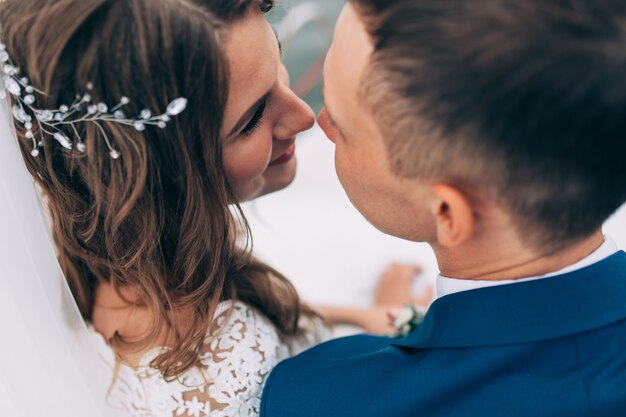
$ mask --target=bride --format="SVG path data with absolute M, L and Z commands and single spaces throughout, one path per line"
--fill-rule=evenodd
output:
M 363 318 L 381 317 L 379 308 L 359 315 L 327 308 L 320 313 L 303 303 L 286 277 L 251 256 L 249 230 L 238 204 L 287 187 L 293 180 L 296 171 L 295 136 L 314 124 L 313 111 L 289 89 L 287 72 L 280 61 L 280 45 L 263 15 L 273 7 L 273 0 L 4 0 L 0 5 L 3 44 L 0 53 L 0 65 L 4 75 L 0 92 L 11 99 L 16 130 L 25 164 L 40 189 L 49 210 L 58 259 L 84 319 L 102 336 L 115 354 L 111 360 L 115 376 L 107 397 L 110 403 L 136 416 L 257 416 L 263 382 L 274 365 L 323 338 L 322 314 L 326 323 L 347 322 L 363 326 Z M 412 275 L 404 269 L 399 275 Z

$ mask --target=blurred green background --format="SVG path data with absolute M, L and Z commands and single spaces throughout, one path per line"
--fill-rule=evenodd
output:
M 283 42 L 283 54 L 284 62 L 290 73 L 292 88 L 309 103 L 317 113 L 322 108 L 321 85 L 321 73 L 324 56 L 332 40 L 335 21 L 345 2 L 344 0 L 278 0 L 275 9 L 267 16 L 278 32 Z

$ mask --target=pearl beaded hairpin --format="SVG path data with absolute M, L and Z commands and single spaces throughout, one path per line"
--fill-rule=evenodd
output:
M 109 151 L 110 158 L 117 159 L 121 156 L 119 151 L 114 149 L 100 122 L 111 122 L 132 127 L 138 131 L 144 131 L 147 126 L 156 126 L 164 129 L 171 118 L 183 112 L 187 106 L 187 99 L 182 97 L 176 99 L 170 102 L 165 113 L 158 115 L 152 115 L 151 111 L 147 109 L 142 110 L 138 116 L 133 118 L 127 118 L 122 108 L 131 101 L 125 96 L 112 108 L 102 102 L 93 104 L 90 92 L 93 88 L 92 82 L 86 85 L 88 92 L 83 95 L 77 95 L 73 103 L 66 105 L 62 105 L 57 109 L 38 109 L 34 107 L 36 102 L 35 93 L 46 94 L 31 85 L 28 78 L 20 75 L 20 69 L 13 64 L 4 44 L 0 42 L 0 99 L 5 99 L 8 92 L 13 98 L 14 104 L 12 108 L 13 118 L 24 127 L 26 137 L 32 140 L 33 147 L 30 154 L 36 158 L 40 153 L 39 149 L 45 140 L 44 133 L 54 138 L 64 149 L 71 150 L 75 147 L 80 152 L 85 152 L 86 147 L 79 134 L 75 124 L 85 122 L 94 124 L 102 133 Z M 74 132 L 76 139 L 76 144 L 59 128 L 68 125 Z M 35 137 L 32 130 L 34 122 L 38 125 L 41 136 L 39 142 Z

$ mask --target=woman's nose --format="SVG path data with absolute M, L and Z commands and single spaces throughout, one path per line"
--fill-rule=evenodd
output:
M 284 103 L 280 117 L 279 123 L 277 123 L 274 132 L 275 139 L 291 139 L 297 134 L 310 129 L 315 124 L 315 116 L 313 111 L 309 105 L 297 96 L 286 86 L 284 86 Z

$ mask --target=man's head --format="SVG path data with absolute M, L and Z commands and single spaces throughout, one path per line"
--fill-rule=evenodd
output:
M 320 116 L 320 123 L 335 142 L 337 172 L 352 201 L 371 222 L 384 231 L 410 239 L 434 242 L 452 209 L 475 228 L 475 221 L 482 222 L 478 208 L 484 201 L 501 208 L 522 241 L 539 250 L 557 250 L 591 235 L 626 199 L 626 4 L 618 0 L 474 0 L 352 0 L 341 16 L 325 70 L 325 108 Z

